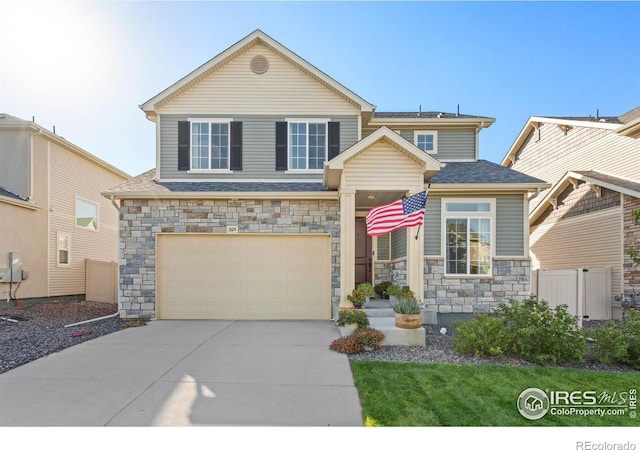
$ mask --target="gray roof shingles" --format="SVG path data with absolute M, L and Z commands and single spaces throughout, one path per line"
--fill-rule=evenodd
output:
M 512 183 L 517 184 L 545 183 L 544 181 L 519 172 L 485 160 L 479 160 L 474 162 L 447 162 L 444 168 L 443 168 L 427 182 L 441 184 L 489 184 L 493 183 L 498 184 Z
M 150 170 L 127 182 L 111 189 L 107 192 L 119 193 L 124 192 L 325 192 L 329 190 L 320 182 L 241 182 L 158 182 L 154 180 L 155 170 Z M 441 184 L 527 184 L 544 183 L 543 181 L 491 162 L 484 160 L 473 162 L 449 162 L 427 182 Z

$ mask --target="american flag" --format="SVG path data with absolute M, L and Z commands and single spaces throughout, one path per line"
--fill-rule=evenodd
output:
M 378 236 L 387 234 L 397 229 L 406 228 L 423 224 L 428 190 L 423 192 L 404 198 L 390 204 L 381 206 L 371 209 L 366 217 L 367 233 L 372 236 Z

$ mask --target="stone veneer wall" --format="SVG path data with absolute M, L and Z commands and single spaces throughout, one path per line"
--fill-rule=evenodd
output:
M 441 313 L 469 313 L 490 312 L 497 306 L 509 299 L 522 301 L 531 294 L 530 276 L 530 259 L 504 260 L 493 260 L 493 276 L 489 278 L 474 278 L 444 277 L 444 259 L 440 258 L 436 259 L 425 258 L 425 286 L 424 301 L 426 310 Z
M 383 281 L 386 281 L 403 286 L 407 284 L 407 267 L 406 258 L 403 258 L 391 261 L 376 262 L 375 267 L 375 284 L 379 283 Z
M 635 250 L 640 252 L 640 223 L 635 222 L 633 212 L 640 209 L 640 199 L 624 195 L 624 212 L 623 227 L 624 249 L 624 289 L 625 293 L 640 292 L 640 266 L 634 263 L 626 252 L 629 250 Z M 637 301 L 636 308 L 640 309 L 640 302 Z
M 155 318 L 155 254 L 157 233 L 226 233 L 226 226 L 238 226 L 238 233 L 272 233 L 287 234 L 310 233 L 329 233 L 331 237 L 332 302 L 339 301 L 340 218 L 338 200 L 197 200 L 124 200 L 120 212 L 120 284 L 119 299 L 121 316 L 125 318 Z

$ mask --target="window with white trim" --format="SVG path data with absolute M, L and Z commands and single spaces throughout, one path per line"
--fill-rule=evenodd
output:
M 82 228 L 93 230 L 98 230 L 98 204 L 80 198 L 76 198 L 76 226 Z
M 57 232 L 57 266 L 68 266 L 70 263 L 70 248 L 71 238 L 69 234 L 65 233 Z
M 417 147 L 421 149 L 427 153 L 437 153 L 437 131 L 414 131 L 414 143 Z
M 494 234 L 493 226 L 495 219 L 495 200 L 491 199 L 454 199 L 443 199 L 442 209 L 444 228 L 445 275 L 480 275 L 488 276 L 492 274 L 492 262 Z
M 327 122 L 301 121 L 292 121 L 288 120 L 288 140 L 289 146 L 288 150 L 289 170 L 322 170 L 324 163 L 327 159 Z
M 229 130 L 230 126 L 228 121 L 203 121 L 191 120 L 191 170 L 229 170 L 229 145 L 230 141 Z

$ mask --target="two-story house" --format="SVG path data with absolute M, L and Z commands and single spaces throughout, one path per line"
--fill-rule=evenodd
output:
M 530 117 L 502 161 L 502 165 L 550 182 L 551 187 L 535 195 L 530 201 L 529 222 L 531 231 L 530 248 L 533 269 L 610 268 L 610 298 L 614 309 L 613 316 L 619 316 L 619 303 L 614 300 L 615 296 L 624 293 L 640 292 L 640 267 L 633 262 L 628 251 L 640 251 L 640 114 L 640 106 L 619 116 L 609 117 Z M 608 307 L 598 318 L 607 318 L 613 314 Z
M 86 259 L 104 262 L 118 262 L 118 213 L 109 200 L 100 195 L 105 189 L 129 179 L 129 175 L 33 121 L 28 121 L 6 114 L 0 114 L 0 271 L 6 274 L 0 277 L 0 298 L 24 299 L 84 295 L 86 283 Z M 29 274 L 25 280 L 15 279 L 11 284 L 7 272 L 9 253 L 20 256 L 21 268 Z M 112 280 L 110 292 L 115 292 L 116 280 Z
M 548 186 L 539 180 L 479 158 L 479 133 L 494 122 L 493 118 L 452 113 L 378 113 L 374 106 L 258 29 L 140 106 L 157 128 L 157 168 L 103 193 L 121 205 L 120 308 L 125 317 L 245 319 L 330 319 L 357 283 L 388 281 L 411 286 L 432 313 L 470 313 L 487 310 L 508 298 L 523 298 L 529 294 L 528 217 L 528 193 Z M 386 236 L 368 237 L 364 220 L 369 209 L 429 189 L 424 226 L 398 230 Z

